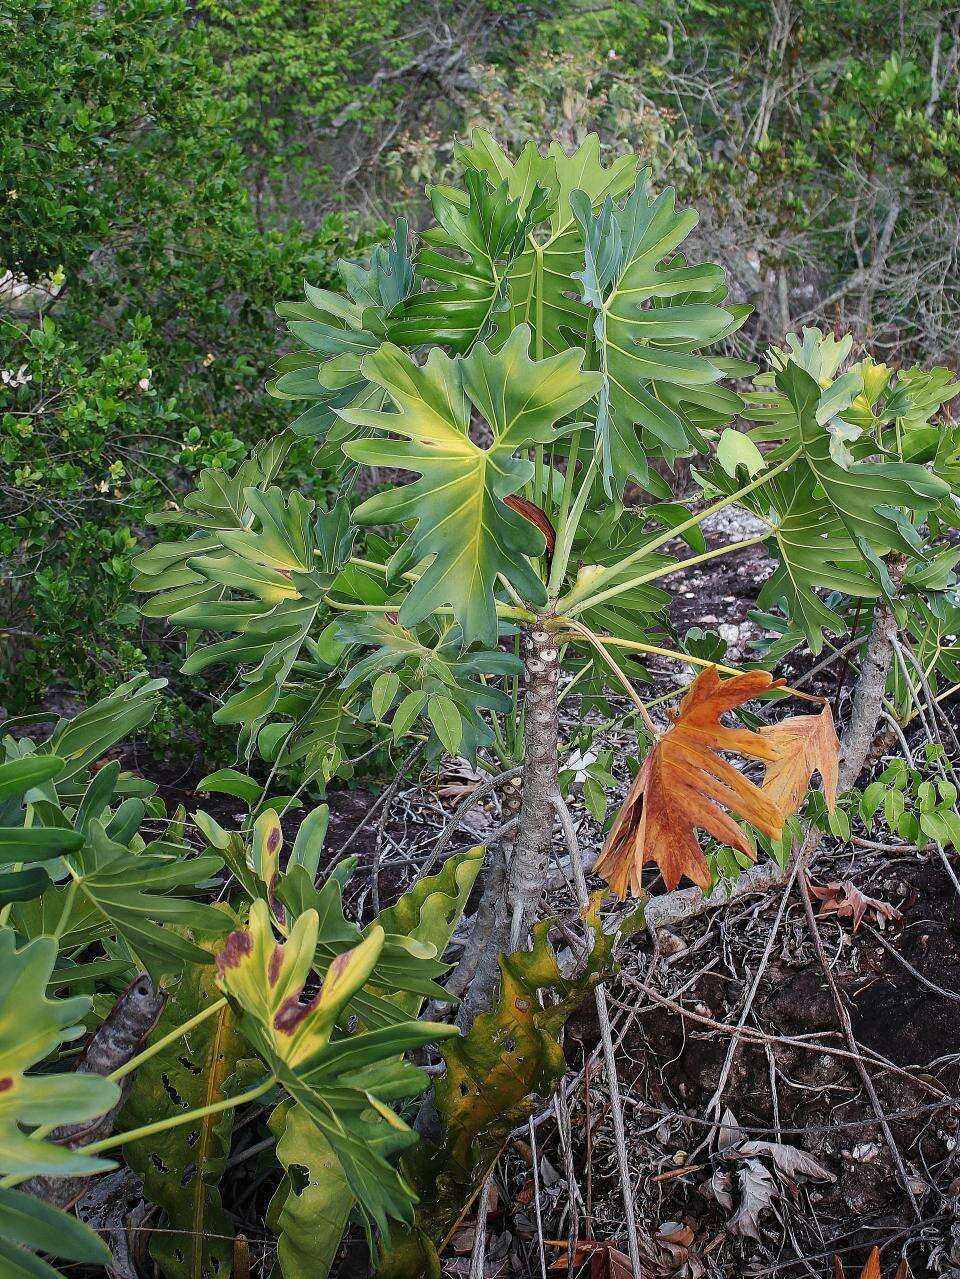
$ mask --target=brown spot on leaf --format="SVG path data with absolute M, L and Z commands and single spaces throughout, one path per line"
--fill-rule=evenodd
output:
M 324 986 L 328 992 L 337 984 L 344 971 L 349 968 L 353 951 L 345 951 L 338 955 L 331 961 L 324 982 Z
M 320 998 L 319 993 L 314 999 L 307 1003 L 300 1003 L 299 993 L 287 998 L 275 1015 L 273 1024 L 275 1029 L 282 1034 L 292 1035 L 297 1027 L 314 1007 Z
M 268 981 L 271 986 L 276 985 L 284 959 L 285 949 L 283 945 L 276 944 L 272 953 L 268 965 Z
M 281 831 L 279 826 L 272 828 L 267 840 L 267 849 L 270 854 L 276 853 L 280 845 L 281 837 Z
M 0 1094 L 11 1090 L 14 1085 L 13 1077 L 8 1076 L 0 1078 Z
M 227 969 L 239 966 L 243 959 L 251 953 L 253 948 L 253 940 L 250 932 L 240 931 L 234 931 L 229 934 L 223 948 L 216 957 L 218 972 L 222 976 Z
M 284 906 L 277 898 L 275 894 L 275 887 L 279 878 L 279 874 L 275 872 L 271 878 L 267 887 L 267 891 L 269 903 L 278 922 L 281 926 L 286 923 L 286 911 Z

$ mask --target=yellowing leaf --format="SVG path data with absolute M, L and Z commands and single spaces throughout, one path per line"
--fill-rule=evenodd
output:
M 547 938 L 552 920 L 543 920 L 533 928 L 531 949 L 499 956 L 502 986 L 492 1010 L 478 1014 L 465 1037 L 447 1040 L 442 1049 L 447 1069 L 435 1082 L 435 1100 L 439 1126 L 436 1141 L 424 1138 L 404 1156 L 401 1167 L 419 1197 L 414 1228 L 397 1230 L 377 1272 L 381 1279 L 434 1279 L 439 1273 L 438 1255 L 443 1252 L 517 1125 L 523 1122 L 553 1091 L 567 1068 L 559 1037 L 565 1021 L 590 990 L 613 972 L 613 937 L 600 929 L 599 897 L 595 897 L 584 917 L 596 941 L 581 973 L 568 977 L 563 974 Z
M 418 1094 L 428 1083 L 425 1073 L 402 1060 L 402 1053 L 458 1032 L 455 1026 L 408 1019 L 366 1031 L 335 1034 L 337 1019 L 370 976 L 385 947 L 385 930 L 373 924 L 362 942 L 330 959 L 320 991 L 311 998 L 305 992 L 317 962 L 320 915 L 313 907 L 299 912 L 284 943 L 275 941 L 267 902 L 257 899 L 250 908 L 249 929 L 232 932 L 217 957 L 218 984 L 241 1014 L 240 1026 L 294 1104 L 288 1117 L 298 1128 L 289 1145 L 281 1140 L 277 1150 L 288 1171 L 299 1165 L 305 1140 L 303 1125 L 308 1123 L 315 1133 L 311 1176 L 316 1176 L 316 1162 L 329 1149 L 339 1163 L 372 1243 L 374 1229 L 385 1240 L 391 1219 L 413 1224 L 413 1193 L 387 1159 L 417 1138 L 389 1104 Z M 316 1202 L 300 1203 L 288 1179 L 270 1216 L 283 1231 L 303 1229 L 303 1211 Z M 318 1223 L 317 1232 L 325 1248 L 341 1222 L 335 1188 L 330 1202 L 336 1220 Z M 285 1274 L 299 1274 L 290 1249 L 298 1246 L 281 1247 Z M 274 1130 L 282 1133 L 288 1120 L 278 1117 Z
M 774 685 L 772 677 L 765 671 L 746 672 L 722 681 L 713 665 L 702 672 L 684 696 L 672 727 L 653 745 L 608 836 L 596 868 L 620 897 L 640 893 L 642 865 L 650 859 L 658 864 L 668 889 L 674 889 L 684 875 L 708 890 L 712 876 L 696 835 L 697 828 L 753 859 L 754 854 L 744 834 L 728 813 L 744 818 L 770 838 L 780 837 L 785 816 L 777 804 L 718 753 L 726 750 L 770 763 L 778 759 L 781 747 L 759 733 L 743 728 L 729 728 L 720 723 L 720 715 L 754 698 Z
M 836 803 L 839 744 L 829 703 L 825 704 L 820 714 L 790 717 L 774 725 L 761 729 L 761 735 L 777 747 L 777 758 L 767 764 L 762 789 L 785 815 L 795 811 L 801 806 L 814 773 L 820 774 L 828 809 L 833 813 Z
M 360 945 L 333 958 L 321 988 L 310 1002 L 302 1002 L 303 991 L 314 964 L 320 920 L 315 910 L 304 911 L 293 925 L 285 943 L 275 942 L 267 904 L 260 898 L 251 905 L 249 931 L 232 931 L 217 958 L 218 984 L 245 1013 L 243 1027 L 267 1059 L 295 1069 L 327 1044 L 341 1010 L 368 978 L 384 944 L 384 930 L 375 927 Z

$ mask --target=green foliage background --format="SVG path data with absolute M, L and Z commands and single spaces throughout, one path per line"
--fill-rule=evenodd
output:
M 0 401 L 0 562 L 0 619 L 11 627 L 4 672 L 17 668 L 2 697 L 10 711 L 37 701 L 53 679 L 84 693 L 141 664 L 148 641 L 135 626 L 128 593 L 130 555 L 146 512 L 175 497 L 202 466 L 234 466 L 251 442 L 281 426 L 275 407 L 262 393 L 263 374 L 275 348 L 273 306 L 280 280 L 295 290 L 304 274 L 323 280 L 334 257 L 364 238 L 359 228 L 347 239 L 344 221 L 333 213 L 303 224 L 264 224 L 250 198 L 241 113 L 230 82 L 213 58 L 216 43 L 178 0 L 107 3 L 100 12 L 76 0 L 0 6 L 4 46 L 17 51 L 0 72 L 0 241 L 4 268 L 34 287 L 23 295 L 8 278 L 0 312 L 0 368 L 7 371 Z

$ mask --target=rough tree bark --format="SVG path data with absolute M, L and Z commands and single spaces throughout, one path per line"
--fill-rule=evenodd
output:
M 524 765 L 520 795 L 520 821 L 513 840 L 501 846 L 501 860 L 493 862 L 487 874 L 474 932 L 485 931 L 470 949 L 477 965 L 462 1002 L 457 1021 L 468 1026 L 476 1013 L 490 1006 L 499 978 L 497 955 L 521 944 L 537 915 L 553 841 L 555 813 L 553 803 L 558 771 L 558 731 L 557 712 L 559 649 L 550 618 L 539 618 L 525 629 L 523 637 L 524 673 Z

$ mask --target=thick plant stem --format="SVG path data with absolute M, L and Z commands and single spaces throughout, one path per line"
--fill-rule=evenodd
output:
M 520 819 L 513 844 L 498 871 L 495 863 L 488 875 L 478 917 L 488 930 L 482 939 L 475 974 L 466 993 L 458 1019 L 462 1027 L 469 1025 L 476 1013 L 490 1007 L 499 981 L 498 955 L 521 945 L 536 917 L 552 845 L 554 825 L 553 795 L 556 789 L 558 768 L 558 739 L 557 706 L 560 661 L 559 644 L 551 619 L 539 618 L 525 629 L 523 640 L 525 674 L 524 695 L 524 759 L 521 790 Z
M 516 824 L 490 849 L 481 900 L 473 917 L 471 931 L 456 969 L 447 984 L 447 990 L 460 1000 L 471 987 L 493 929 L 497 903 L 505 893 L 507 870 L 516 844 Z M 519 775 L 505 782 L 501 805 L 501 825 L 505 825 L 520 815 L 522 789 Z
M 876 606 L 871 630 L 853 695 L 850 717 L 843 735 L 839 772 L 839 789 L 841 793 L 855 785 L 868 760 L 882 709 L 887 678 L 892 665 L 898 628 L 892 605 L 884 597 Z M 891 581 L 898 587 L 906 566 L 905 557 L 899 555 L 888 558 Z
M 610 1110 L 617 1153 L 629 1253 L 633 1274 L 640 1276 L 641 1271 L 633 1187 L 626 1141 L 623 1108 L 617 1069 L 616 1055 L 604 985 L 596 985 L 594 995 L 601 1036 L 610 1101 Z M 580 847 L 570 813 L 558 790 L 552 795 L 552 803 L 560 821 L 571 860 L 577 899 L 582 911 L 586 911 L 589 905 L 589 894 Z
M 505 906 L 509 909 L 510 932 L 523 940 L 535 919 L 544 884 L 544 878 L 552 847 L 554 822 L 553 796 L 557 786 L 558 762 L 558 683 L 560 660 L 558 640 L 553 628 L 539 619 L 527 629 L 524 638 L 525 681 L 524 764 L 520 821 L 515 848 L 508 872 Z

